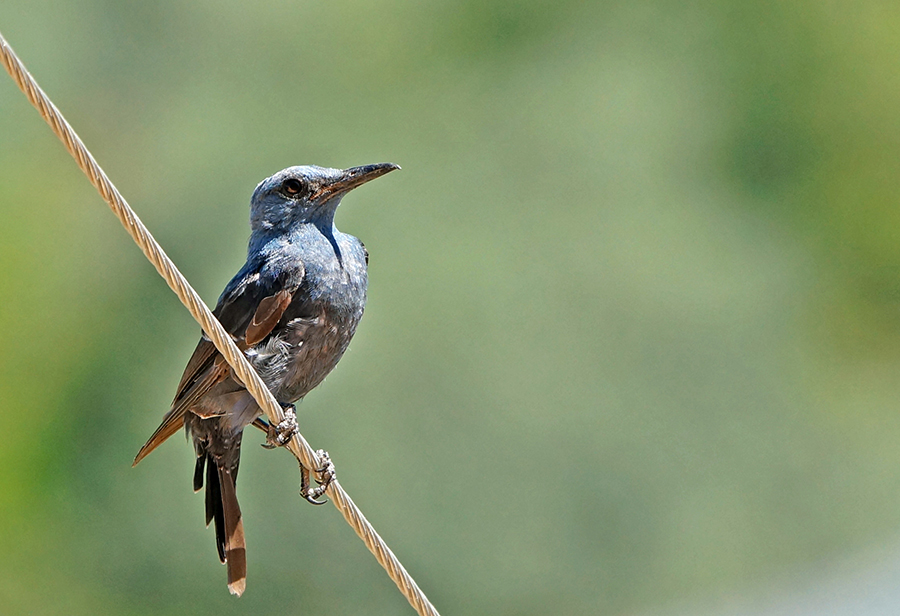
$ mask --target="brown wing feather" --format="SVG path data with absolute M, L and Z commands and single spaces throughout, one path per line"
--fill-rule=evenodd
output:
M 183 396 L 190 384 L 197 380 L 200 376 L 209 366 L 218 352 L 211 340 L 201 339 L 187 364 L 177 387 L 173 405 Z
M 293 295 L 288 289 L 283 289 L 274 295 L 266 297 L 261 300 L 245 333 L 245 342 L 249 348 L 254 346 L 263 340 L 275 327 L 290 303 Z
M 142 447 L 137 454 L 133 462 L 133 467 L 163 442 L 178 431 L 183 425 L 183 411 L 177 414 L 168 413 L 161 424 L 149 439 Z
M 211 341 L 203 339 L 199 343 L 187 365 L 178 387 L 175 399 L 171 408 L 164 417 L 162 423 L 139 451 L 133 462 L 134 466 L 182 427 L 184 414 L 191 404 L 218 382 L 227 374 L 227 370 L 210 370 L 214 365 L 217 352 Z
M 230 374 L 231 370 L 210 340 L 202 339 L 190 359 L 181 378 L 173 404 L 169 412 L 165 415 L 161 424 L 137 454 L 133 463 L 134 466 L 182 427 L 185 412 L 193 407 L 197 401 L 215 385 L 223 380 Z M 285 289 L 262 299 L 259 304 L 239 346 L 243 349 L 256 345 L 269 335 L 278 323 L 292 300 L 292 291 Z

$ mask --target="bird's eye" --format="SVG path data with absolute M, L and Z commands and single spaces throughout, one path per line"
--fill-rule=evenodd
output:
M 293 178 L 289 178 L 282 183 L 282 189 L 285 194 L 289 196 L 295 196 L 303 192 L 304 188 L 304 184 L 300 180 Z

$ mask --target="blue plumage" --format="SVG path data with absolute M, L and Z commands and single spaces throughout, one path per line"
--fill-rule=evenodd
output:
M 289 167 L 260 182 L 251 199 L 251 232 L 246 263 L 225 288 L 213 312 L 232 335 L 278 401 L 288 409 L 324 379 L 345 352 L 363 314 L 367 285 L 367 252 L 358 238 L 339 232 L 334 225 L 334 214 L 343 196 L 353 188 L 400 167 L 386 163 L 341 170 L 310 166 Z M 188 363 L 172 405 L 161 425 L 135 457 L 136 464 L 183 425 L 191 435 L 197 456 L 194 480 L 195 491 L 201 489 L 206 479 L 206 523 L 215 522 L 219 558 L 228 565 L 228 589 L 239 596 L 245 588 L 246 562 L 242 520 L 235 493 L 243 429 L 261 415 L 260 408 L 236 378 L 210 341 L 204 335 Z

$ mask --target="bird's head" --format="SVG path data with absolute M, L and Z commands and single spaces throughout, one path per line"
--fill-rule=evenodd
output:
M 381 163 L 350 168 L 345 170 L 310 166 L 297 166 L 284 169 L 264 180 L 256 187 L 251 199 L 251 227 L 254 232 L 283 231 L 298 223 L 313 223 L 320 226 L 332 224 L 335 211 L 341 200 L 350 190 L 401 167 L 391 163 Z

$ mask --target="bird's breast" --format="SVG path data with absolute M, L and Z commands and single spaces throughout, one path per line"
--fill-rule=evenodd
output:
M 296 401 L 320 383 L 335 366 L 347 348 L 361 318 L 365 306 L 367 281 L 365 255 L 359 241 L 344 235 L 336 244 L 336 248 L 306 245 L 307 250 L 316 250 L 304 259 L 305 273 L 303 281 L 278 325 L 269 337 L 248 352 L 248 356 L 277 399 L 284 403 Z

